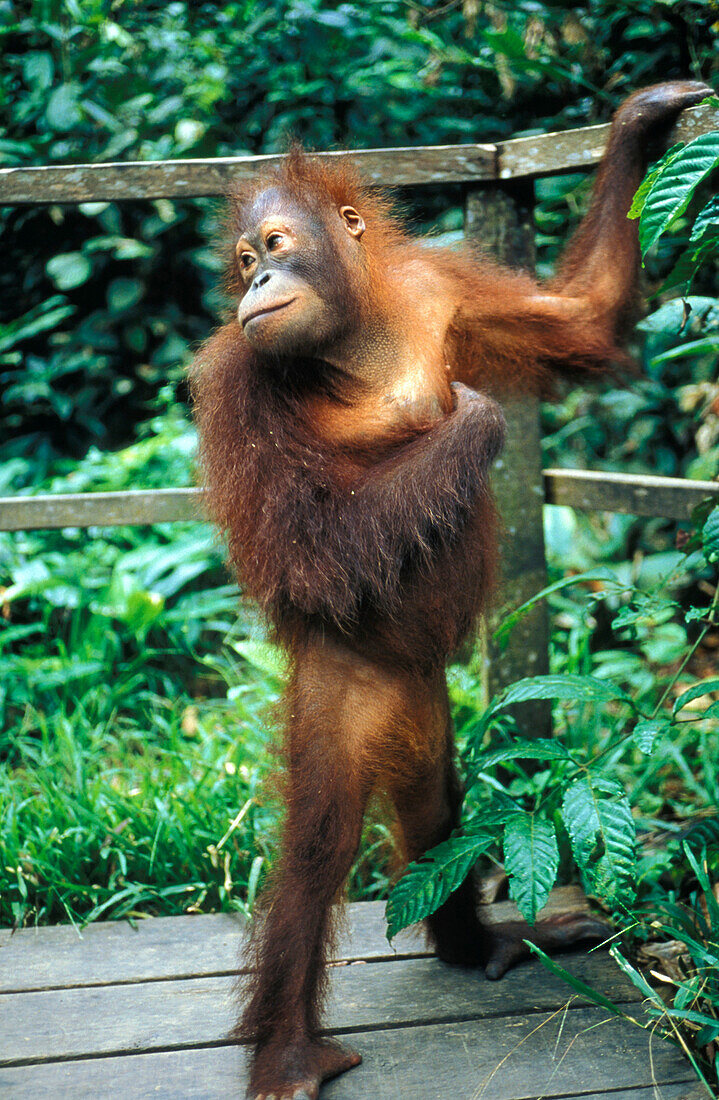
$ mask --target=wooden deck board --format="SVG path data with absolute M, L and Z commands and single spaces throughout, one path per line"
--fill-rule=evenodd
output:
M 655 1041 L 650 1061 L 648 1034 L 617 1019 L 606 1022 L 600 1009 L 576 1009 L 548 1021 L 546 1014 L 384 1030 L 353 1035 L 352 1041 L 363 1053 L 363 1065 L 326 1086 L 321 1100 L 440 1100 L 522 1100 L 539 1097 L 601 1096 L 609 1100 L 615 1090 L 648 1089 L 651 1100 L 683 1100 L 688 1088 L 664 1092 L 663 1085 L 690 1082 L 687 1067 L 670 1046 Z M 28 1066 L 0 1068 L 0 1094 L 16 1100 L 33 1100 L 44 1093 L 54 1098 L 149 1098 L 222 1100 L 243 1097 L 246 1080 L 245 1054 L 237 1047 L 225 1046 Z M 662 1089 L 657 1093 L 650 1088 L 654 1082 Z
M 386 944 L 380 903 L 350 906 L 348 925 L 338 947 L 326 1020 L 328 1029 L 345 1036 L 364 1053 L 364 1065 L 325 1087 L 321 1100 L 375 1097 L 379 1100 L 432 1100 L 444 1096 L 469 1100 L 526 1100 L 537 1097 L 630 1100 L 698 1100 L 690 1069 L 678 1051 L 642 1029 L 573 998 L 571 990 L 537 963 L 524 963 L 499 983 L 488 982 L 480 973 L 448 967 L 428 955 L 421 939 L 406 933 L 395 956 Z M 67 926 L 0 935 L 0 1097 L 25 1100 L 45 1094 L 53 1098 L 104 1097 L 228 1100 L 244 1096 L 244 1053 L 225 1040 L 232 1018 L 232 973 L 243 926 L 236 918 L 220 915 L 149 919 L 134 929 L 125 923 L 106 923 L 85 928 L 82 936 Z M 639 1015 L 638 995 L 604 952 L 566 956 L 566 968 Z M 573 894 L 558 892 L 551 908 L 565 909 Z M 490 906 L 492 916 L 505 917 L 507 905 Z
M 80 930 L 68 925 L 18 930 L 0 929 L 0 993 L 174 978 L 185 978 L 227 974 L 236 972 L 244 935 L 242 918 L 228 914 L 210 915 L 189 915 L 141 920 L 132 926 L 124 921 L 98 922 Z M 336 959 L 402 958 L 428 955 L 422 931 L 413 929 L 400 933 L 390 947 L 385 937 L 384 902 L 370 902 L 348 907 L 335 954 Z M 572 886 L 555 889 L 542 915 L 574 909 L 583 902 L 581 892 Z M 503 902 L 488 907 L 488 920 L 516 919 L 517 911 L 513 904 Z

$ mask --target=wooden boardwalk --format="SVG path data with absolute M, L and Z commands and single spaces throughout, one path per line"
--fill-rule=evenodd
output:
M 449 968 L 428 954 L 421 939 L 409 932 L 397 938 L 395 953 L 385 943 L 381 904 L 353 904 L 337 954 L 327 1019 L 333 1033 L 348 1035 L 364 1056 L 363 1065 L 324 1087 L 322 1100 L 519 1100 L 581 1097 L 585 1100 L 698 1100 L 703 1094 L 692 1082 L 692 1070 L 674 1047 L 571 996 L 570 989 L 535 962 L 520 966 L 499 983 L 488 983 L 481 974 Z M 90 925 L 80 935 L 70 926 L 0 933 L 0 1096 L 3 1100 L 145 1098 L 227 1100 L 244 1096 L 244 1053 L 225 1039 L 232 1020 L 231 992 L 241 923 L 229 915 L 168 917 L 142 921 L 134 928 L 123 922 Z M 604 952 L 567 956 L 562 963 L 572 971 L 639 1015 L 638 996 Z M 488 907 L 501 919 L 506 905 Z

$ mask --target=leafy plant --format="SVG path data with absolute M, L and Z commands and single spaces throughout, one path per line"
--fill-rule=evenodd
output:
M 687 144 L 674 145 L 648 173 L 637 192 L 628 216 L 639 221 L 639 242 L 644 257 L 661 236 L 674 226 L 687 209 L 700 185 L 719 167 L 719 129 L 699 136 Z M 719 198 L 713 194 L 696 215 L 687 247 L 680 256 L 672 273 L 665 282 L 665 287 L 682 286 L 687 294 L 695 277 L 703 265 L 719 256 Z M 719 106 L 719 97 L 709 97 L 705 102 L 715 107 Z M 719 344 L 714 340 L 713 350 L 719 350 Z
M 709 721 L 718 711 L 710 695 L 719 689 L 719 679 L 709 679 L 678 694 L 670 712 L 665 706 L 690 658 L 716 622 L 719 592 L 716 587 L 710 605 L 692 611 L 704 624 L 693 644 L 687 644 L 678 668 L 648 710 L 616 681 L 589 675 L 568 674 L 533 677 L 514 684 L 493 701 L 472 733 L 467 748 L 468 806 L 480 803 L 480 813 L 468 811 L 465 828 L 412 865 L 391 892 L 387 910 L 390 935 L 435 911 L 493 843 L 502 847 L 511 895 L 525 918 L 532 924 L 548 896 L 560 866 L 557 828 L 562 827 L 587 890 L 616 912 L 624 912 L 636 894 L 636 826 L 629 801 L 614 772 L 618 756 L 632 745 L 648 758 L 659 742 L 673 737 L 686 707 L 699 699 L 710 699 L 689 721 Z M 613 708 L 613 731 L 600 751 L 589 754 L 577 735 L 571 749 L 560 740 L 529 740 L 513 737 L 506 744 L 484 750 L 483 743 L 491 720 L 509 706 L 535 699 L 563 700 L 572 704 L 574 716 L 567 721 L 581 723 L 584 706 Z M 528 800 L 521 786 L 519 799 L 493 769 L 523 760 L 547 763 L 550 773 L 534 784 L 540 791 Z M 703 524 L 701 534 L 704 556 L 694 554 L 693 568 L 705 568 L 719 556 L 715 545 L 719 508 L 714 508 Z M 629 591 L 629 600 L 616 618 L 619 629 L 637 628 L 641 616 L 647 616 L 647 596 Z M 558 590 L 553 584 L 520 610 L 525 611 L 539 599 Z M 622 589 L 618 577 L 608 591 Z

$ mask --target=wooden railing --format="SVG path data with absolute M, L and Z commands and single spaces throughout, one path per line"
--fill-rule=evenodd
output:
M 395 187 L 457 182 L 465 185 L 465 232 L 506 262 L 533 267 L 532 179 L 590 168 L 601 159 L 609 126 L 593 126 L 560 133 L 540 134 L 501 142 L 321 154 L 331 160 L 351 159 L 371 182 Z M 520 604 L 543 586 L 545 575 L 542 503 L 686 520 L 695 504 L 710 495 L 719 501 L 719 484 L 647 476 L 541 468 L 538 405 L 533 397 L 512 402 L 507 410 L 510 441 L 494 472 L 494 486 L 505 525 L 503 603 Z M 53 204 L 224 195 L 230 181 L 246 178 L 279 158 L 242 156 L 192 160 L 6 168 L 0 170 L 0 205 Z M 0 498 L 0 530 L 130 525 L 203 519 L 201 490 L 168 488 L 160 490 Z M 538 606 L 515 628 L 509 647 L 500 654 L 487 642 L 487 692 L 491 692 L 519 677 L 547 671 L 547 624 L 545 611 Z M 688 140 L 719 127 L 719 111 L 702 106 L 683 112 L 669 140 Z M 547 723 L 547 710 L 541 707 L 528 719 L 538 733 Z

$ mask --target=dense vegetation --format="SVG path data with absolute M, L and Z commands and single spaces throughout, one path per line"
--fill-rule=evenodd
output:
M 281 670 L 225 572 L 212 531 L 198 524 L 0 536 L 0 923 L 20 924 L 243 907 L 251 903 L 269 857 L 277 808 L 262 782 L 271 766 L 266 733 Z M 716 84 L 719 25 L 706 2 L 513 3 L 289 0 L 154 4 L 151 0 L 0 2 L 0 165 L 275 152 L 293 134 L 317 149 L 481 140 L 606 120 L 621 98 L 640 85 L 687 74 Z M 554 687 L 522 689 L 555 697 L 557 740 L 530 770 L 500 711 L 483 712 L 474 662 L 465 661 L 452 672 L 453 701 L 470 777 L 482 777 L 468 799 L 469 857 L 501 858 L 501 826 L 514 893 L 530 914 L 541 904 L 541 882 L 530 889 L 517 859 L 530 814 L 552 824 L 536 834 L 562 875 L 572 875 L 572 852 L 587 882 L 638 940 L 661 937 L 682 943 L 666 994 L 690 1033 L 706 1076 L 719 1033 L 719 991 L 708 977 L 718 966 L 719 737 L 717 723 L 716 538 L 704 512 L 677 552 L 675 525 L 546 509 L 551 580 L 592 571 L 590 578 L 552 591 Z M 224 307 L 216 288 L 215 203 L 161 201 L 0 210 L 3 262 L 0 266 L 0 494 L 190 485 L 195 445 L 183 379 L 190 352 Z M 716 207 L 696 234 L 712 186 L 707 180 L 646 258 L 650 286 L 657 290 L 695 237 L 692 312 L 663 300 L 687 289 L 686 277 L 654 301 L 635 348 L 644 372 L 630 387 L 574 391 L 544 413 L 548 463 L 714 478 L 719 473 L 719 309 L 716 297 Z M 584 205 L 588 182 L 573 175 L 537 185 L 538 268 L 546 274 Z M 354 898 L 385 895 L 392 841 L 380 809 L 370 820 L 350 886 Z M 416 225 L 450 235 L 461 227 L 461 193 L 428 191 L 402 196 Z M 587 783 L 598 774 L 602 812 L 580 832 Z M 492 804 L 493 831 L 486 828 L 488 790 L 504 800 L 504 815 Z

